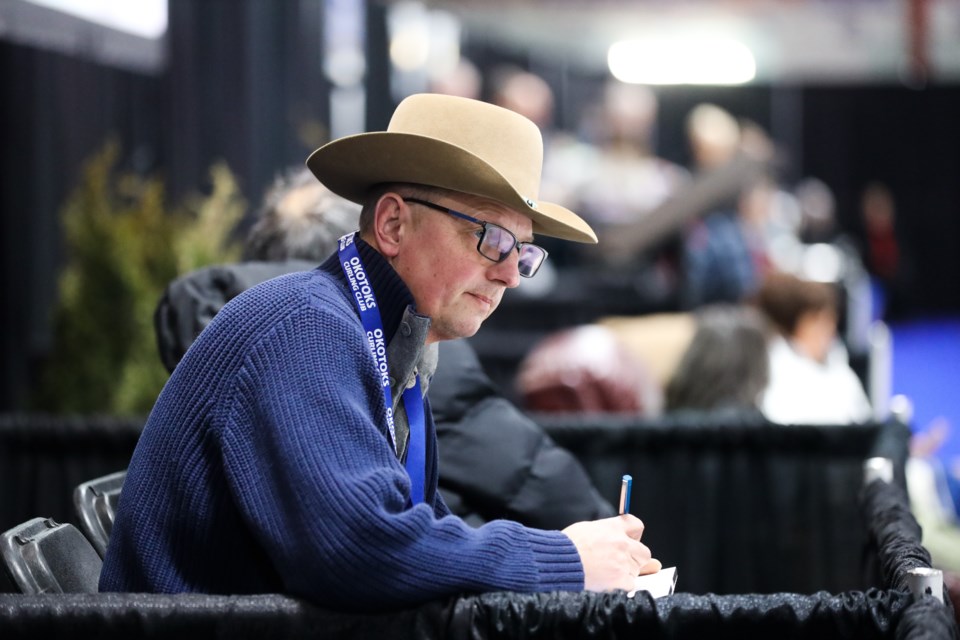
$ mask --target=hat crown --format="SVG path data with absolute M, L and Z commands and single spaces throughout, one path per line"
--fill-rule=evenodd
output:
M 527 198 L 538 199 L 543 157 L 543 144 L 540 130 L 533 122 L 510 110 L 484 102 L 439 94 L 418 94 L 407 97 L 399 104 L 388 126 L 387 132 L 422 136 L 457 146 L 474 155 L 492 167 L 507 180 L 516 192 Z
M 372 188 L 379 184 L 411 183 L 442 188 L 486 198 L 503 204 L 532 219 L 534 233 L 580 242 L 596 243 L 596 235 L 585 221 L 562 205 L 538 201 L 543 157 L 543 140 L 537 125 L 515 112 L 480 101 L 437 94 L 417 94 L 406 98 L 398 105 L 386 131 L 357 134 L 331 141 L 312 153 L 306 162 L 314 175 L 333 192 L 357 203 L 366 204 Z

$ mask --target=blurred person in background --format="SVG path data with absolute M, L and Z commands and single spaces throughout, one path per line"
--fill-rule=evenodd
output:
M 684 308 L 695 309 L 703 305 L 722 302 L 733 303 L 744 301 L 757 290 L 763 278 L 775 268 L 771 251 L 772 246 L 768 228 L 776 194 L 776 185 L 768 178 L 758 178 L 739 194 L 732 208 L 715 211 L 696 224 L 688 231 L 684 240 L 684 283 L 682 301 Z
M 667 385 L 665 395 L 665 411 L 669 413 L 685 411 L 734 413 L 738 415 L 759 417 L 761 404 L 769 379 L 769 363 L 767 353 L 768 328 L 764 317 L 755 309 L 745 305 L 715 304 L 702 307 L 695 312 L 695 331 L 692 339 Z
M 835 425 L 866 422 L 872 418 L 872 408 L 860 380 L 850 366 L 846 350 L 837 334 L 838 312 L 837 292 L 834 285 L 806 280 L 787 274 L 778 272 L 767 275 L 754 299 L 755 304 L 768 318 L 775 330 L 769 346 L 770 380 L 763 401 L 763 412 L 771 421 L 784 424 L 828 424 Z
M 572 264 L 578 267 L 590 269 L 628 294 L 638 295 L 652 306 L 664 308 L 675 306 L 679 275 L 678 249 L 675 234 L 660 235 L 647 228 L 648 216 L 659 206 L 689 184 L 689 174 L 683 167 L 658 155 L 656 148 L 656 132 L 659 106 L 658 97 L 649 87 L 612 80 L 604 84 L 599 95 L 582 114 L 578 131 L 582 144 L 566 165 L 566 173 L 553 183 L 562 182 L 565 198 L 593 224 L 604 245 L 602 249 L 578 246 Z
M 243 261 L 239 263 L 206 267 L 180 277 L 168 284 L 154 313 L 154 325 L 160 357 L 168 371 L 172 372 L 189 347 L 224 304 L 246 289 L 274 277 L 288 273 L 313 269 L 328 256 L 341 236 L 357 229 L 360 207 L 335 195 L 317 181 L 306 167 L 291 167 L 278 176 L 268 190 L 245 241 Z
M 861 191 L 860 210 L 864 233 L 861 256 L 873 282 L 877 315 L 887 320 L 901 319 L 909 308 L 909 291 L 912 284 L 912 269 L 909 258 L 898 238 L 896 226 L 896 204 L 892 191 L 884 183 L 872 182 Z
M 721 302 L 733 303 L 743 301 L 757 290 L 762 279 L 774 267 L 771 249 L 774 234 L 772 230 L 779 191 L 765 159 L 772 155 L 771 144 L 762 131 L 754 125 L 743 127 L 726 110 L 706 102 L 694 108 L 687 117 L 686 130 L 700 184 L 710 186 L 710 202 L 705 199 L 700 206 L 708 206 L 700 220 L 695 220 L 686 231 L 683 245 L 683 280 L 682 305 L 692 310 L 702 305 Z
M 930 551 L 933 566 L 945 570 L 944 580 L 960 587 L 960 502 L 958 496 L 960 469 L 960 459 L 954 459 L 949 465 L 939 458 L 938 451 L 950 437 L 951 427 L 949 420 L 941 416 L 935 420 L 922 431 L 913 434 L 910 443 L 910 454 L 906 467 L 906 480 L 912 511 L 922 529 L 922 544 Z
M 684 168 L 657 155 L 655 147 L 655 137 L 659 108 L 658 97 L 649 87 L 610 80 L 604 86 L 599 100 L 585 113 L 582 128 L 595 147 L 596 153 L 580 176 L 574 199 L 586 217 L 597 226 L 599 235 L 605 240 L 616 238 L 622 229 L 634 226 L 641 222 L 657 207 L 689 182 L 689 174 Z M 638 263 L 647 269 L 651 278 L 648 283 L 661 297 L 669 295 L 675 287 L 676 269 L 671 252 L 660 253 L 658 247 L 651 247 L 650 255 L 644 256 L 628 249 L 618 251 L 617 255 L 585 249 L 592 262 L 637 268 Z
M 472 61 L 461 56 L 454 67 L 444 74 L 431 78 L 430 83 L 430 91 L 443 94 L 473 99 L 479 99 L 482 93 L 483 77 L 480 71 Z
M 536 344 L 519 364 L 515 385 L 523 407 L 531 411 L 546 413 L 609 413 L 650 416 L 659 415 L 662 405 L 662 389 L 645 363 L 633 355 L 618 338 L 614 330 L 599 324 L 589 324 L 554 332 Z
M 800 241 L 806 244 L 831 242 L 837 238 L 839 231 L 836 218 L 836 200 L 833 192 L 828 185 L 821 180 L 813 177 L 806 177 L 797 183 L 794 189 L 794 193 L 798 207 L 799 218 L 798 223 L 798 234 Z
M 659 106 L 656 94 L 646 86 L 610 81 L 604 87 L 600 100 L 586 116 L 589 134 L 597 149 L 596 157 L 585 175 L 581 176 L 576 198 L 587 218 L 609 234 L 614 236 L 618 225 L 632 222 L 643 217 L 688 181 L 688 172 L 682 167 L 655 155 L 655 134 Z
M 556 105 L 554 91 L 546 80 L 537 74 L 512 64 L 504 64 L 493 68 L 489 74 L 487 94 L 491 103 L 513 111 L 528 118 L 539 127 L 544 143 L 541 196 L 570 208 L 576 208 L 577 203 L 572 197 L 591 152 L 591 148 L 568 133 L 556 127 L 554 116 Z M 547 293 L 556 286 L 555 269 L 577 263 L 577 250 L 568 243 L 545 237 L 542 245 L 550 252 L 550 260 L 544 265 L 541 276 L 535 280 L 523 283 L 518 289 L 518 293 L 535 295 Z

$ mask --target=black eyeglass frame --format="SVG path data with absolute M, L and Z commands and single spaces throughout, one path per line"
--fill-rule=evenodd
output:
M 414 197 L 402 197 L 403 201 L 415 203 L 478 225 L 483 228 L 483 233 L 480 237 L 476 248 L 478 253 L 485 258 L 499 264 L 506 259 L 515 248 L 521 257 L 519 265 L 519 272 L 521 276 L 529 278 L 535 276 L 549 254 L 547 250 L 540 246 L 533 243 L 519 241 L 515 234 L 500 225 L 478 219 L 454 209 Z M 490 257 L 482 251 L 489 227 L 497 229 L 509 235 L 514 240 L 514 245 L 505 252 L 500 252 L 499 258 Z M 542 253 L 542 258 L 525 274 L 522 258 L 523 248 L 528 246 L 537 249 Z

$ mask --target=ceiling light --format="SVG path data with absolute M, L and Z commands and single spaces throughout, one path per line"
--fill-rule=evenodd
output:
M 742 84 L 753 80 L 756 74 L 756 64 L 753 54 L 747 46 L 737 40 L 721 38 L 645 38 L 614 43 L 608 50 L 608 66 L 613 76 L 624 82 L 640 84 L 662 85 L 673 84 L 724 85 Z

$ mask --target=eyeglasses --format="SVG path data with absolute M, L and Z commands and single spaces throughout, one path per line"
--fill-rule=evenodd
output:
M 484 257 L 494 262 L 499 263 L 507 259 L 515 247 L 519 253 L 518 271 L 521 276 L 529 278 L 534 276 L 546 258 L 548 253 L 545 249 L 532 243 L 520 242 L 512 232 L 496 224 L 480 220 L 455 210 L 427 201 L 416 198 L 406 197 L 403 201 L 419 204 L 478 225 L 482 227 L 482 231 L 478 231 L 479 236 L 477 251 Z

